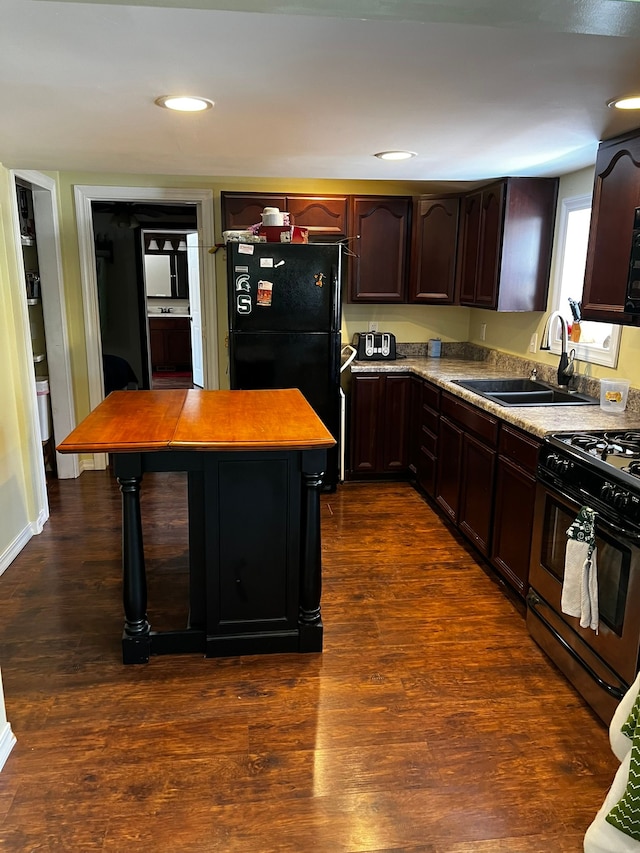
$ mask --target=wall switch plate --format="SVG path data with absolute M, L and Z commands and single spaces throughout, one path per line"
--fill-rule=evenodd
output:
M 534 333 L 531 337 L 529 347 L 529 352 L 534 353 L 538 352 L 537 351 L 537 341 L 538 343 L 537 333 Z
M 480 338 L 483 342 L 484 341 L 486 340 L 486 331 L 487 327 L 486 323 L 482 323 L 480 327 Z
M 378 331 L 378 322 L 376 321 L 370 321 L 368 325 L 368 331 L 372 333 L 377 333 Z

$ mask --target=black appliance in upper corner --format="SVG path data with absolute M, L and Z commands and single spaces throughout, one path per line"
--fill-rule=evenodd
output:
M 336 440 L 340 441 L 341 289 L 342 266 L 341 247 L 337 245 L 261 243 L 228 243 L 227 247 L 228 277 L 230 383 L 232 389 L 256 389 L 299 388 Z M 339 478 L 339 452 L 337 446 L 329 451 L 324 487 L 334 490 Z

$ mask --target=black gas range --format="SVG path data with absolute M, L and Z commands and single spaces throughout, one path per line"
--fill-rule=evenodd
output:
M 587 504 L 598 512 L 640 534 L 640 430 L 608 430 L 610 431 L 557 433 L 550 436 L 545 440 L 539 456 L 538 479 L 583 504 Z

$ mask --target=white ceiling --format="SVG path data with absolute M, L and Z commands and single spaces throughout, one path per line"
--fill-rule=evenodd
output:
M 593 163 L 598 140 L 640 126 L 640 113 L 619 114 L 605 106 L 610 97 L 640 89 L 640 3 L 619 0 L 359 0 L 150 0 L 146 2 L 54 2 L 50 0 L 2 0 L 0 7 L 0 162 L 8 168 L 153 174 L 420 180 L 477 180 L 502 175 L 558 175 Z M 215 100 L 215 107 L 203 114 L 176 114 L 154 106 L 156 96 L 176 93 L 194 93 Z M 385 163 L 373 157 L 374 152 L 397 148 L 417 151 L 418 157 L 401 163 Z

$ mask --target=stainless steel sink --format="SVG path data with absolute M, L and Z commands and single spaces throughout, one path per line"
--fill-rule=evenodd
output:
M 547 406 L 570 405 L 595 405 L 600 402 L 596 399 L 582 394 L 572 393 L 536 380 L 517 378 L 505 378 L 503 379 L 483 379 L 455 380 L 454 383 L 483 397 L 504 406 Z

